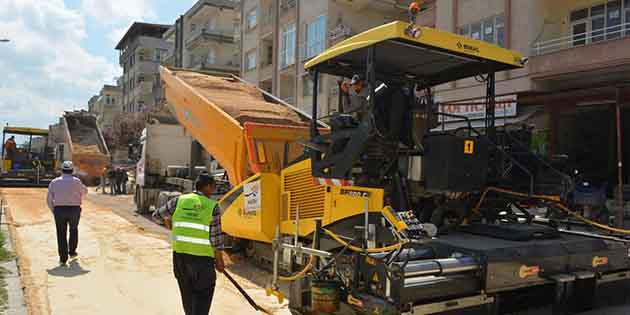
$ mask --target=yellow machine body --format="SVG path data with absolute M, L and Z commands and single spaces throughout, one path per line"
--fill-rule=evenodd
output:
M 377 189 L 349 186 L 339 187 L 316 184 L 311 174 L 311 164 L 309 158 L 290 166 L 282 171 L 280 175 L 269 173 L 261 173 L 251 177 L 228 193 L 221 199 L 221 205 L 224 211 L 222 218 L 223 229 L 228 235 L 239 238 L 271 243 L 279 226 L 282 235 L 294 235 L 299 227 L 299 236 L 307 236 L 315 231 L 315 219 L 321 219 L 323 227 L 347 218 L 364 213 L 367 207 L 369 212 L 381 212 L 383 208 L 383 199 L 384 193 L 382 189 Z

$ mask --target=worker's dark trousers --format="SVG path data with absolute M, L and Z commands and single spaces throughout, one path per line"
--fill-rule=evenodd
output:
M 179 286 L 185 313 L 187 315 L 208 315 L 210 308 L 215 287 L 216 275 L 214 267 L 214 259 L 207 257 L 196 256 L 178 253 L 173 252 L 173 261 L 174 273 Z
M 77 206 L 58 206 L 54 208 L 54 216 L 56 225 L 57 237 L 58 251 L 61 262 L 67 262 L 69 253 L 71 255 L 75 255 L 78 243 L 78 228 L 80 217 L 81 207 Z M 67 238 L 68 225 L 70 230 L 69 241 Z

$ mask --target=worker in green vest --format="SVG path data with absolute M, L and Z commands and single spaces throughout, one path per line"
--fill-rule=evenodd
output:
M 182 195 L 169 201 L 165 206 L 157 210 L 154 214 L 155 219 L 162 219 L 172 231 L 172 241 L 174 273 L 179 286 L 185 313 L 187 315 L 208 315 L 214 291 L 216 276 L 215 270 L 222 273 L 224 269 L 223 255 L 222 250 L 224 245 L 220 219 L 221 212 L 216 201 L 210 198 L 215 188 L 214 178 L 205 172 L 196 177 L 195 192 Z

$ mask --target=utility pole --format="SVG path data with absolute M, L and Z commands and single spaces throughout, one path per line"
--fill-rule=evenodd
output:
M 621 107 L 623 100 L 623 87 L 617 87 L 616 92 L 616 106 L 615 106 L 617 146 L 617 189 L 616 198 L 615 225 L 619 228 L 624 228 L 624 216 L 625 214 L 623 192 L 624 192 L 623 185 L 623 174 L 622 137 L 621 114 Z

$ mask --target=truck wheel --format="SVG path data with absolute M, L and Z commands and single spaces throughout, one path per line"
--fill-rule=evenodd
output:
M 134 201 L 136 205 L 136 212 L 141 213 L 142 213 L 144 209 L 143 208 L 144 206 L 142 200 L 143 200 L 142 195 L 142 189 L 141 187 L 137 185 L 135 190 L 134 197 Z

